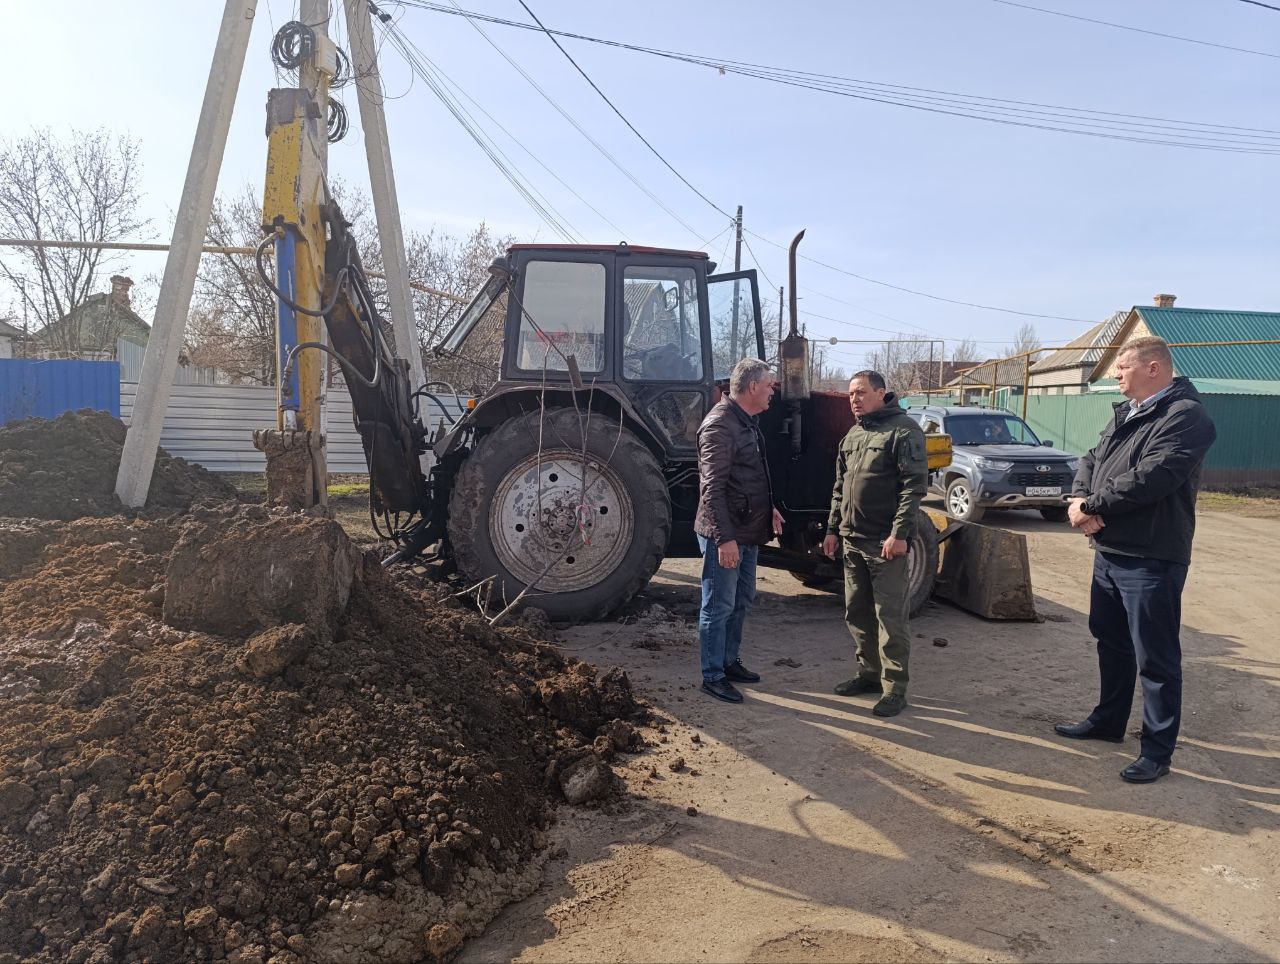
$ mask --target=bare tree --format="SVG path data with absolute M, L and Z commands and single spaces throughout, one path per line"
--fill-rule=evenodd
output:
M 185 334 L 186 352 L 194 364 L 216 368 L 238 381 L 273 384 L 277 365 L 275 346 L 276 308 L 274 298 L 258 276 L 252 255 L 219 254 L 202 257 Z M 253 187 L 246 183 L 237 194 L 220 196 L 214 201 L 205 238 L 207 246 L 254 247 L 262 240 L 262 203 Z
M 112 242 L 135 237 L 148 223 L 138 215 L 140 165 L 138 144 L 129 137 L 102 131 L 72 131 L 64 141 L 47 130 L 35 130 L 26 137 L 0 143 L 0 235 L 28 239 Z M 56 325 L 96 293 L 100 277 L 123 257 L 101 249 L 20 247 L 8 261 L 0 262 L 0 270 L 22 309 L 23 319 L 44 339 L 48 350 L 66 356 L 113 354 L 118 331 L 111 317 L 113 300 L 108 299 L 105 320 L 91 329 L 79 324 Z
M 811 342 L 810 349 L 810 385 L 813 390 L 846 392 L 850 377 L 845 368 L 828 362 L 828 348 Z
M 921 342 L 919 335 L 904 334 L 883 343 L 881 347 L 867 353 L 868 366 L 884 375 L 888 388 L 902 396 L 923 389 L 927 381 L 931 381 L 930 345 Z
M 272 384 L 276 376 L 277 360 L 275 346 L 276 302 L 261 280 L 252 255 L 226 254 L 203 257 L 186 335 L 187 352 L 194 364 L 218 368 L 241 380 Z M 416 289 L 413 293 L 414 326 L 418 344 L 412 348 L 426 354 L 451 327 L 465 303 L 484 281 L 493 258 L 504 252 L 513 239 L 494 237 L 483 223 L 463 240 L 434 230 L 427 233 L 411 232 L 405 242 L 410 281 L 458 297 L 463 302 Z M 330 187 L 353 231 L 375 304 L 384 321 L 383 330 L 390 344 L 394 344 L 386 282 L 382 277 L 383 259 L 369 196 L 336 180 Z M 262 240 L 261 203 L 255 187 L 246 184 L 237 194 L 216 199 L 205 243 L 215 246 L 254 247 Z M 397 354 L 403 356 L 407 346 L 395 346 Z
M 954 366 L 959 367 L 975 364 L 981 360 L 981 356 L 979 352 L 977 342 L 971 338 L 966 338 L 955 345 L 951 352 L 951 360 Z
M 1015 340 L 1010 355 L 1020 355 L 1027 352 L 1033 352 L 1041 347 L 1041 342 L 1033 325 L 1028 322 L 1020 326 L 1015 336 Z M 1035 362 L 1036 354 L 1031 354 L 1030 361 Z

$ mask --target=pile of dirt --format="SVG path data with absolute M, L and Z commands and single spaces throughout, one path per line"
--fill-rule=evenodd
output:
M 87 409 L 63 413 L 53 420 L 33 418 L 0 426 L 0 516 L 65 520 L 113 515 L 123 511 L 113 492 L 127 428 L 120 420 L 104 412 Z M 147 502 L 148 511 L 169 511 L 187 509 L 195 502 L 236 499 L 235 488 L 204 468 L 159 450 Z
M 530 893 L 540 881 L 554 805 L 604 798 L 616 787 L 608 762 L 616 752 L 638 749 L 637 708 L 624 673 L 600 675 L 519 627 L 494 630 L 479 614 L 455 608 L 431 584 L 391 579 L 329 520 L 255 506 L 205 508 L 175 519 L 83 519 L 67 525 L 34 520 L 0 523 L 0 556 L 10 571 L 0 587 L 0 960 L 73 961 L 178 960 L 383 962 L 446 959 L 506 903 Z

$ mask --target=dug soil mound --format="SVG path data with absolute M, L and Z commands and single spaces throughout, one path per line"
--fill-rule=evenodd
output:
M 507 902 L 530 893 L 540 879 L 555 804 L 600 799 L 615 789 L 609 758 L 636 745 L 636 703 L 620 670 L 603 675 L 518 628 L 494 630 L 481 616 L 440 600 L 438 588 L 390 578 L 326 519 L 244 506 L 202 510 L 167 520 L 117 518 L 0 523 L 0 555 L 10 569 L 0 585 L 0 961 L 406 961 L 447 959 Z M 311 607 L 271 604 L 289 592 L 312 600 Z M 238 594 L 243 612 L 229 616 L 228 594 Z M 192 603 L 202 579 L 209 605 Z M 245 585 L 271 579 L 270 591 Z
M 104 412 L 86 409 L 64 413 L 53 420 L 29 419 L 0 427 L 0 516 L 64 520 L 112 515 L 123 511 L 113 492 L 127 428 L 120 420 Z M 159 450 L 147 502 L 148 511 L 185 509 L 199 501 L 236 499 L 234 487 L 203 468 Z

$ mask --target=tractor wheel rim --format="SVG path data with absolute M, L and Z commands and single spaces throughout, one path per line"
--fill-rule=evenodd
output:
M 950 506 L 953 515 L 963 515 L 967 513 L 969 508 L 970 502 L 969 494 L 967 488 L 963 486 L 957 486 L 952 489 L 950 497 Z
M 588 457 L 586 464 L 585 483 L 581 455 L 563 450 L 551 450 L 526 458 L 510 470 L 496 489 L 489 513 L 489 535 L 496 554 L 505 569 L 535 592 L 573 592 L 599 584 L 619 567 L 631 543 L 635 526 L 633 502 L 623 480 L 613 467 Z

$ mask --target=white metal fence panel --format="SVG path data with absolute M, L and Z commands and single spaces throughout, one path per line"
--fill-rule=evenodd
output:
M 265 470 L 265 456 L 252 446 L 252 433 L 254 429 L 275 427 L 276 421 L 276 396 L 274 386 L 187 385 L 175 384 L 171 393 L 159 443 L 169 453 L 218 472 L 260 472 Z M 342 390 L 329 393 L 326 402 L 326 448 L 328 468 L 331 473 L 367 473 L 360 436 L 353 423 L 351 398 Z M 137 382 L 121 382 L 120 417 L 129 424 L 137 391 Z M 434 402 L 424 403 L 423 412 L 428 429 L 434 429 L 444 413 Z M 460 400 L 444 397 L 450 415 L 456 417 L 464 407 Z
M 117 341 L 116 350 L 116 359 L 120 365 L 122 382 L 137 382 L 140 377 L 145 348 L 123 339 Z M 219 371 L 214 368 L 179 365 L 175 370 L 174 385 L 214 385 L 219 383 Z

